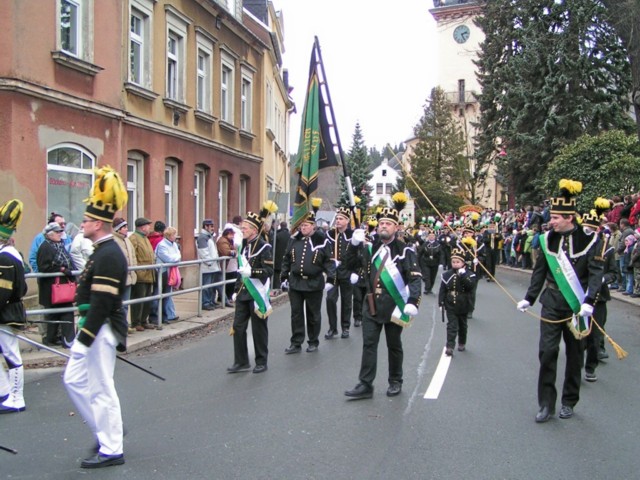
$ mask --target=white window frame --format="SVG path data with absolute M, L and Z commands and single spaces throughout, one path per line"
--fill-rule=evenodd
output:
M 242 69 L 241 74 L 240 101 L 240 128 L 247 132 L 252 132 L 253 106 L 253 74 L 245 69 Z
M 177 228 L 178 215 L 175 214 L 178 208 L 178 198 L 179 194 L 178 189 L 178 164 L 175 160 L 167 159 L 165 162 L 164 194 L 165 218 L 166 225 Z
M 129 12 L 129 51 L 128 74 L 129 82 L 150 90 L 152 87 L 152 79 L 153 39 L 153 10 L 154 0 L 131 0 Z M 140 50 L 140 57 L 137 65 L 138 75 L 137 79 L 132 64 L 132 46 L 134 43 L 138 45 Z M 134 17 L 140 20 L 140 34 L 135 34 L 131 28 L 131 24 Z
M 185 92 L 187 31 L 188 27 L 191 22 L 187 17 L 170 5 L 165 5 L 166 19 L 166 37 L 165 86 L 166 98 L 185 104 Z M 170 52 L 170 41 L 175 41 L 175 51 Z M 172 70 L 169 65 L 175 65 Z
M 196 167 L 194 174 L 194 188 L 193 192 L 194 204 L 194 216 L 195 222 L 194 235 L 198 235 L 203 221 L 206 217 L 205 203 L 206 195 L 206 170 L 201 167 Z
M 273 124 L 274 112 L 273 89 L 271 83 L 267 81 L 266 88 L 266 103 L 265 107 L 266 115 L 266 127 L 270 130 L 275 134 L 274 129 L 275 131 Z
M 213 111 L 212 106 L 213 65 L 213 41 L 202 33 L 198 31 L 196 35 L 196 110 L 206 113 L 210 115 Z M 204 57 L 202 66 L 200 63 L 200 56 Z
M 218 225 L 225 225 L 228 221 L 229 187 L 229 175 L 222 172 L 219 174 L 218 189 L 219 210 L 218 213 Z
M 81 59 L 89 62 L 93 61 L 93 0 L 56 0 L 56 14 L 57 28 L 56 37 L 57 49 L 67 55 Z M 75 16 L 73 17 L 70 35 L 72 35 L 74 44 L 73 48 L 63 46 L 63 36 L 62 7 L 66 4 L 75 7 Z
M 248 195 L 249 179 L 246 177 L 241 177 L 239 183 L 239 213 L 242 215 L 246 214 L 247 210 L 247 201 Z
M 143 201 L 144 195 L 144 159 L 143 155 L 134 151 L 128 152 L 127 165 L 127 174 L 126 187 L 128 195 L 127 210 L 127 219 L 130 224 L 137 218 L 143 216 L 144 206 Z
M 220 108 L 220 119 L 230 124 L 233 124 L 234 112 L 234 101 L 235 69 L 235 61 L 232 56 L 225 52 L 221 52 L 221 64 L 220 83 L 221 87 Z

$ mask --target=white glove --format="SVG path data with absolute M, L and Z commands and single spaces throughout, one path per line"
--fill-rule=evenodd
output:
M 358 282 L 359 278 L 359 275 L 355 273 L 351 273 L 350 278 L 350 282 L 353 286 L 354 285 Z
M 477 258 L 474 258 L 472 262 L 474 264 L 472 265 L 477 265 L 479 262 Z
M 231 298 L 232 302 L 235 302 L 237 297 L 237 293 L 233 293 Z
M 324 287 L 324 291 L 327 292 L 329 292 L 334 286 L 334 285 L 330 283 L 326 283 Z
M 73 343 L 70 349 L 70 354 L 72 358 L 77 359 L 81 359 L 87 355 L 90 347 L 88 347 L 82 343 L 76 338 Z
M 584 317 L 591 317 L 593 314 L 594 307 L 588 304 L 584 303 L 580 306 L 579 316 Z
M 252 269 L 250 265 L 245 265 L 239 270 L 241 275 L 243 278 L 247 278 L 250 277 Z
M 353 233 L 351 240 L 352 245 L 357 246 L 361 244 L 361 243 L 365 241 L 365 235 L 364 230 L 360 229 L 356 229 Z
M 280 286 L 281 290 L 288 290 L 289 286 L 289 284 L 288 280 L 283 280 Z
M 531 305 L 527 300 L 521 300 L 517 305 L 517 309 L 521 311 L 521 312 L 525 312 Z
M 412 304 L 406 304 L 404 308 L 403 313 L 410 316 L 414 316 L 418 314 L 418 310 L 416 306 Z
M 335 264 L 336 268 L 340 266 L 341 265 L 341 261 L 337 259 L 333 259 Z
M 466 273 L 466 269 L 467 268 L 463 267 L 459 269 L 458 269 L 457 273 L 461 275 L 465 273 Z

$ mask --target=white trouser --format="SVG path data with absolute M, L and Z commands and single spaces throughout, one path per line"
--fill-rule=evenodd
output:
M 18 339 L 13 334 L 13 330 L 9 327 L 4 325 L 0 325 L 0 329 L 7 331 L 10 335 L 0 332 L 0 349 L 8 367 L 8 374 L 4 369 L 0 367 L 0 399 L 8 394 L 8 398 L 1 404 L 4 407 L 19 409 L 23 409 L 25 405 L 23 394 L 24 378 L 22 363 Z
M 83 356 L 72 356 L 67 365 L 64 375 L 64 383 L 69 395 L 79 412 L 96 436 L 100 447 L 99 452 L 105 455 L 118 455 L 123 453 L 123 433 L 121 409 L 113 378 L 116 358 L 116 349 L 117 342 L 109 324 L 105 324 L 101 328 L 87 354 Z

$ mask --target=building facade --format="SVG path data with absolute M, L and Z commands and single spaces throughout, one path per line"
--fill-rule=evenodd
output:
M 220 227 L 235 215 L 257 208 L 267 195 L 267 189 L 286 188 L 288 181 L 266 183 L 265 168 L 275 170 L 274 141 L 287 157 L 285 137 L 269 139 L 269 129 L 287 132 L 290 100 L 282 77 L 269 102 L 266 84 L 276 82 L 282 71 L 270 34 L 262 35 L 244 21 L 252 14 L 243 8 L 242 1 L 186 0 L 5 0 L 0 25 L 0 39 L 5 47 L 0 58 L 0 108 L 3 113 L 0 137 L 6 149 L 0 161 L 0 190 L 5 198 L 18 197 L 25 202 L 25 216 L 16 237 L 21 248 L 26 250 L 33 236 L 42 229 L 50 212 L 63 213 L 71 229 L 79 225 L 93 179 L 93 168 L 109 164 L 122 173 L 130 198 L 124 214 L 131 224 L 140 215 L 175 226 L 183 240 L 183 258 L 194 258 L 195 250 L 192 239 L 204 218 L 212 218 Z M 277 124 L 267 122 L 267 106 L 278 104 L 282 114 Z M 260 26 L 272 32 L 281 31 L 275 11 L 270 25 Z

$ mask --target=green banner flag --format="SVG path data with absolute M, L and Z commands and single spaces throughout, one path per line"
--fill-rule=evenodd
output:
M 310 210 L 311 198 L 318 189 L 318 169 L 340 165 L 334 151 L 329 130 L 329 123 L 327 118 L 326 107 L 322 92 L 318 75 L 318 64 L 315 44 L 312 52 L 309 79 L 302 120 L 299 147 L 295 170 L 299 176 L 295 195 L 292 227 L 295 229 Z

